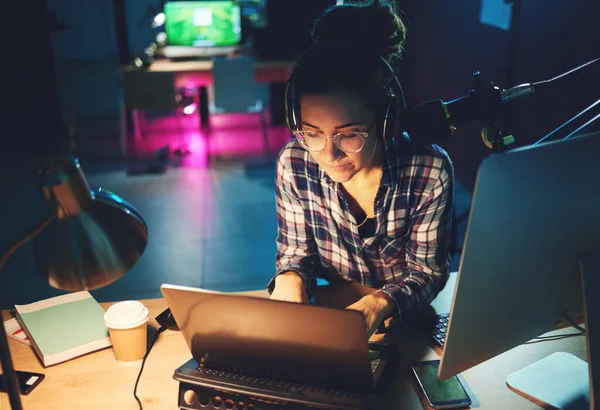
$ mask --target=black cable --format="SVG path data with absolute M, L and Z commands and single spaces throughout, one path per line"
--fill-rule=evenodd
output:
M 561 320 L 556 323 L 562 321 L 579 331 L 578 333 L 572 333 L 560 335 L 539 336 L 535 338 L 531 341 L 524 343 L 526 344 L 530 344 L 562 339 L 565 338 L 580 336 L 585 336 L 586 334 L 585 329 L 577 324 L 566 312 L 561 315 Z
M 156 341 L 160 333 L 164 332 L 168 328 L 165 326 L 161 326 L 158 330 L 154 336 L 152 341 L 148 349 L 148 350 L 143 358 L 140 370 L 135 383 L 133 395 L 137 402 L 140 410 L 143 410 L 142 404 L 137 394 L 137 390 L 138 384 L 142 374 L 146 360 L 150 353 L 152 348 Z
M 596 58 L 596 59 L 590 61 L 570 70 L 557 76 L 547 80 L 544 80 L 532 83 L 533 87 L 539 87 L 540 85 L 544 85 L 559 79 L 572 73 L 586 67 L 600 62 L 600 58 Z

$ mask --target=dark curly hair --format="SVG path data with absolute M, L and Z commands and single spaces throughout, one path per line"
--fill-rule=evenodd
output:
M 390 74 L 382 63 L 381 57 L 393 66 L 394 61 L 401 58 L 407 33 L 406 26 L 392 3 L 385 0 L 376 0 L 368 2 L 358 2 L 334 6 L 324 11 L 314 22 L 311 34 L 315 44 L 307 49 L 298 59 L 293 74 L 294 95 L 296 103 L 304 94 L 321 94 L 341 90 L 353 92 L 364 98 L 366 103 L 376 110 L 389 95 Z

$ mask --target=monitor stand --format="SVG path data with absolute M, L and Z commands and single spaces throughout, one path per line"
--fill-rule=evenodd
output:
M 594 410 L 596 405 L 595 398 L 600 397 L 598 390 L 600 385 L 599 378 L 594 384 L 594 370 L 599 373 L 600 367 L 599 359 L 596 355 L 600 349 L 592 350 L 594 339 L 598 343 L 598 336 L 594 333 L 599 330 L 600 310 L 600 299 L 595 292 L 600 286 L 600 250 L 583 254 L 579 259 L 579 264 L 582 283 L 586 334 L 587 362 L 569 353 L 557 352 L 522 369 L 512 374 L 507 377 L 507 385 L 512 390 L 541 406 L 548 406 L 561 410 Z

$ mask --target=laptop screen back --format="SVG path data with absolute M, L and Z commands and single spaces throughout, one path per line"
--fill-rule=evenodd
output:
M 257 375 L 266 377 L 358 391 L 370 391 L 374 386 L 364 320 L 359 312 L 276 301 L 256 297 L 215 292 L 200 289 L 170 285 L 162 285 L 161 290 L 194 358 L 200 366 Z

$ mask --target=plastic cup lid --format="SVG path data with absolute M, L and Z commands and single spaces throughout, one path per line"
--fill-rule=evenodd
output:
M 128 329 L 136 327 L 146 323 L 149 318 L 149 311 L 140 301 L 124 301 L 123 302 L 119 302 L 109 307 L 104 316 L 104 322 L 107 327 L 114 329 Z

